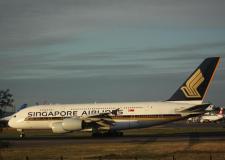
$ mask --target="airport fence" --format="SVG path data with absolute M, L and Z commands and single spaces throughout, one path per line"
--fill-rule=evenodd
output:
M 59 156 L 61 157 L 54 159 L 57 160 L 66 160 L 71 158 L 66 158 L 63 156 Z M 177 159 L 175 155 L 172 155 L 171 160 L 179 160 L 181 159 Z M 212 154 L 209 154 L 209 159 L 207 160 L 214 160 Z M 34 160 L 28 156 L 26 156 L 24 160 Z M 106 159 L 100 156 L 98 158 L 96 157 L 97 160 L 104 160 Z M 3 158 L 0 150 L 0 160 L 6 160 L 4 159 Z M 138 157 L 134 157 L 133 160 L 139 160 L 139 158 Z M 113 160 L 117 160 L 118 159 L 112 158 Z M 110 160 L 110 158 L 107 158 L 107 160 L 109 159 Z M 142 159 L 144 158 L 140 158 L 140 160 Z M 153 159 L 155 158 L 151 159 L 151 160 L 155 160 Z M 163 160 L 163 158 L 159 158 L 162 159 Z M 167 158 L 166 158 L 167 160 L 169 159 Z M 120 159 L 119 157 L 118 160 Z

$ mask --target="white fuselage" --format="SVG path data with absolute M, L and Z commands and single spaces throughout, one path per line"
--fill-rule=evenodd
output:
M 102 113 L 107 113 L 113 110 L 119 109 L 118 115 L 112 115 L 112 118 L 115 123 L 110 129 L 113 130 L 119 130 L 137 128 L 142 128 L 151 126 L 167 122 L 178 120 L 184 118 L 180 113 L 176 111 L 187 109 L 195 105 L 193 104 L 184 103 L 164 102 L 135 102 L 133 103 L 110 103 L 88 104 L 71 104 L 59 105 L 61 104 L 53 105 L 44 105 L 29 107 L 24 109 L 13 115 L 9 122 L 9 126 L 13 128 L 22 129 L 51 129 L 53 123 L 60 122 L 66 118 L 77 117 L 81 119 L 94 115 L 98 115 Z M 92 128 L 83 128 L 87 131 Z

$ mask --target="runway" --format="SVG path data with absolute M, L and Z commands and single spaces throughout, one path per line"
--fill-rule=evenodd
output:
M 211 133 L 190 133 L 174 134 L 152 135 L 148 136 L 144 136 L 132 135 L 120 137 L 97 137 L 99 138 L 91 137 L 59 137 L 53 137 L 49 136 L 41 137 L 29 137 L 22 140 L 17 138 L 11 139 L 13 138 L 7 138 L 1 140 L 6 141 L 10 144 L 10 147 L 35 147 L 48 145 L 48 146 L 76 144 L 78 145 L 81 144 L 101 144 L 108 143 L 106 144 L 113 143 L 141 143 L 162 142 L 185 142 L 194 143 L 208 141 L 225 141 L 225 132 L 213 132 Z
M 191 143 L 195 142 L 214 141 L 225 141 L 225 130 L 221 124 L 188 124 L 188 125 L 183 122 L 177 122 L 158 127 L 146 129 L 142 129 L 125 133 L 123 137 L 92 137 L 88 134 L 78 133 L 80 134 L 58 135 L 52 134 L 51 131 L 47 133 L 43 133 L 40 135 L 36 135 L 36 131 L 29 133 L 27 137 L 22 140 L 18 138 L 18 134 L 14 131 L 13 136 L 6 136 L 0 137 L 0 140 L 9 142 L 10 147 L 46 146 L 45 145 L 49 146 L 53 145 L 84 144 L 89 144 L 120 143 L 140 143 L 163 142 L 187 142 Z M 173 131 L 168 132 L 169 129 Z M 8 133 L 4 133 L 5 135 Z
M 99 159 L 99 157 L 103 159 L 134 159 L 138 157 L 140 159 L 161 159 L 167 157 L 169 160 L 174 154 L 177 159 L 182 159 L 186 156 L 186 160 L 195 159 L 208 159 L 208 153 L 212 153 L 217 157 L 225 157 L 225 130 L 221 124 L 187 124 L 183 122 L 179 122 L 157 127 L 124 131 L 124 137 L 91 137 L 91 133 L 76 132 L 62 135 L 54 134 L 50 131 L 28 131 L 24 140 L 18 139 L 18 133 L 14 130 L 5 130 L 0 136 L 0 141 L 2 152 L 0 152 L 5 159 L 24 159 L 28 156 L 35 159 L 48 159 L 46 160 L 58 159 L 62 156 L 68 159 Z

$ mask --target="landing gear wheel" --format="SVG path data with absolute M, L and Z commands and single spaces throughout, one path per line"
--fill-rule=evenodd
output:
M 123 136 L 123 132 L 118 132 L 118 135 L 122 137 Z
M 23 133 L 22 133 L 18 136 L 22 139 L 25 138 L 25 134 Z
M 123 132 L 109 131 L 107 134 L 107 136 L 119 137 L 123 136 Z
M 92 132 L 92 137 L 122 137 L 123 136 L 123 132 L 111 131 L 107 131 L 109 132 L 102 132 L 104 133 L 100 132 Z
M 23 130 L 22 129 L 18 129 L 16 130 L 20 133 L 19 138 L 23 139 L 25 136 L 25 134 Z
M 100 137 L 104 134 L 97 132 L 93 132 L 92 135 L 92 137 Z

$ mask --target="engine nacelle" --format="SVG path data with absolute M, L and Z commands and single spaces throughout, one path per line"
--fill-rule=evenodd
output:
M 70 131 L 65 130 L 62 126 L 62 122 L 57 122 L 52 124 L 52 129 L 53 133 L 66 133 Z
M 62 123 L 62 127 L 64 130 L 71 131 L 77 131 L 82 129 L 82 120 L 74 118 L 68 118 L 64 119 Z

